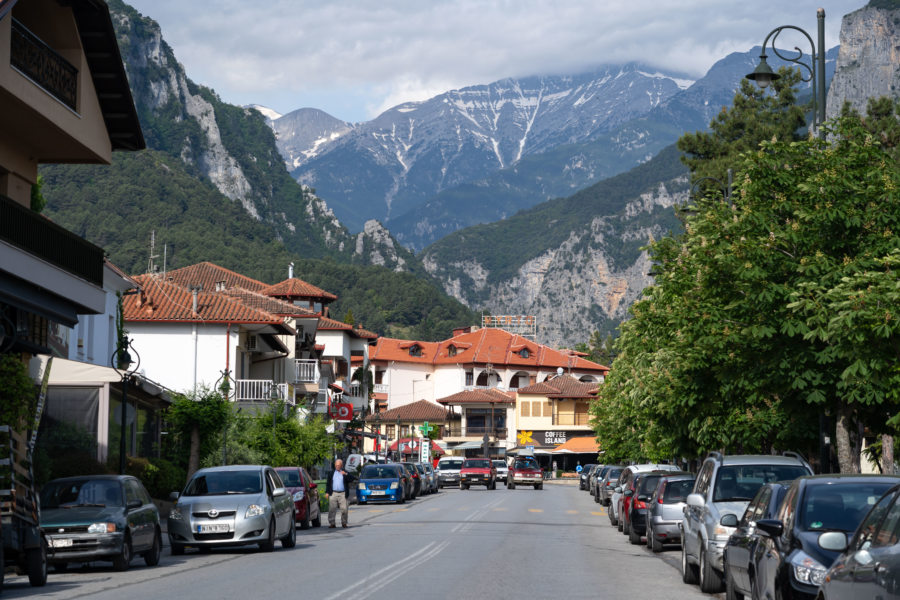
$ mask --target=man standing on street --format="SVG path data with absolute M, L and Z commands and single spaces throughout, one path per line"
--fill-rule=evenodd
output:
M 329 524 L 329 528 L 336 528 L 336 513 L 339 508 L 341 512 L 341 521 L 343 529 L 348 527 L 349 493 L 352 476 L 343 470 L 343 462 L 340 458 L 335 461 L 334 469 L 329 475 L 326 482 L 326 496 L 329 500 L 329 511 L 328 516 Z

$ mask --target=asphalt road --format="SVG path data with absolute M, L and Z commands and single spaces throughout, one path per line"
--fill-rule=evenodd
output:
M 355 600 L 384 597 L 453 598 L 531 599 L 570 598 L 610 599 L 660 597 L 675 600 L 711 597 L 681 582 L 678 567 L 680 555 L 676 547 L 656 556 L 641 546 L 632 546 L 609 522 L 604 509 L 576 486 L 547 483 L 541 491 L 520 487 L 515 490 L 474 488 L 465 491 L 450 489 L 400 505 L 351 506 L 350 528 L 298 530 L 298 544 L 292 551 L 277 546 L 274 553 L 264 555 L 254 548 L 217 550 L 205 556 L 189 550 L 185 556 L 172 557 L 166 548 L 160 566 L 148 569 L 138 557 L 126 573 L 113 572 L 108 563 L 98 563 L 60 573 L 51 572 L 45 588 L 30 588 L 27 578 L 6 576 L 3 598 L 27 597 L 156 600 L 178 597 L 236 599 L 279 597 Z

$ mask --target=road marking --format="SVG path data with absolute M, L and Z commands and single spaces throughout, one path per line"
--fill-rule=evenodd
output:
M 566 512 L 567 514 L 571 514 L 573 515 L 578 514 L 578 511 L 574 510 L 567 510 Z
M 529 512 L 536 513 L 540 513 L 544 512 L 543 509 L 535 509 L 531 508 L 533 509 L 528 509 Z
M 464 532 L 472 528 L 474 520 L 486 514 L 493 508 L 505 500 L 501 497 L 500 497 L 485 506 L 474 511 L 461 522 L 459 523 L 451 529 L 451 533 Z
M 493 511 L 505 511 L 509 510 L 505 507 L 499 507 L 497 508 L 493 508 Z
M 438 508 L 430 508 L 429 507 L 428 512 L 435 512 L 439 510 Z
M 604 516 L 605 514 L 604 512 L 592 511 L 591 514 L 595 516 Z

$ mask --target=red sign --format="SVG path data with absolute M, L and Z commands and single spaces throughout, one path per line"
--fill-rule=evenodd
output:
M 353 405 L 350 403 L 334 403 L 332 406 L 332 411 L 331 415 L 333 419 L 337 421 L 348 422 L 353 418 Z

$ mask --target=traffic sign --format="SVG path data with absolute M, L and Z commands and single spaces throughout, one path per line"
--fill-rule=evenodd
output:
M 353 405 L 350 403 L 336 403 L 332 405 L 332 418 L 337 421 L 342 422 L 348 422 L 352 420 L 353 414 Z

